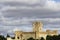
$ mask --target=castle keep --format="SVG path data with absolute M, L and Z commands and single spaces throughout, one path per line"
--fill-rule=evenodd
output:
M 31 32 L 25 32 L 19 31 L 15 31 L 15 39 L 7 38 L 7 40 L 26 40 L 31 37 L 33 37 L 35 39 L 40 39 L 42 37 L 46 38 L 47 35 L 51 35 L 51 36 L 59 34 L 57 32 L 57 30 L 50 31 L 50 30 L 43 31 L 42 29 L 43 25 L 41 22 L 37 21 L 32 23 L 34 24 L 32 25 L 33 27 L 33 31 Z

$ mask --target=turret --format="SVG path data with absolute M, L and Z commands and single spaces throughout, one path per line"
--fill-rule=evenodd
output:
M 37 21 L 35 22 L 33 22 L 33 32 L 41 32 L 42 30 L 42 28 L 43 24 L 41 22 Z

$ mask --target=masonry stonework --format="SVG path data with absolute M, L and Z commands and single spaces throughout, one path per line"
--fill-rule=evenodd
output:
M 35 22 L 33 22 L 33 32 L 25 32 L 19 31 L 15 31 L 15 39 L 13 40 L 26 40 L 31 37 L 35 38 L 33 39 L 38 39 L 42 37 L 46 38 L 47 35 L 51 35 L 51 36 L 55 35 L 59 35 L 58 34 L 57 30 L 49 31 L 51 30 L 42 31 L 43 24 L 41 22 L 37 21 Z M 9 40 L 11 40 L 13 39 L 7 38 L 7 40 L 11 39 Z

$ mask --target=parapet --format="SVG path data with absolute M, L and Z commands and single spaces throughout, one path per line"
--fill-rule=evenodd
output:
M 46 30 L 46 32 L 52 32 L 50 30 Z
M 15 34 L 22 34 L 22 31 L 15 31 Z
M 42 26 L 42 22 L 40 21 L 34 21 L 33 24 L 38 25 L 36 24 L 41 24 Z
M 57 30 L 53 30 L 54 33 L 58 33 L 58 31 Z

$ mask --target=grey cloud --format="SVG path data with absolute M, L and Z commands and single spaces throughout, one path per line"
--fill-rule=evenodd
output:
M 30 7 L 34 7 L 38 6 L 43 7 L 45 3 L 41 4 L 43 3 L 35 4 L 30 4 L 18 2 L 2 2 L 4 3 L 0 3 L 1 5 L 8 6 L 25 6 Z
M 0 2 L 0 7 L 1 9 L 5 7 L 9 6 L 10 7 L 15 7 L 19 6 L 17 7 L 26 6 L 27 8 L 31 7 L 32 8 L 39 6 L 40 7 L 42 7 L 39 9 L 16 9 L 12 10 L 14 9 L 9 9 L 5 10 L 6 8 L 3 10 L 5 11 L 1 11 L 0 9 L 0 12 L 4 15 L 2 15 L 5 19 L 4 18 L 5 22 L 4 23 L 0 17 L 0 32 L 2 33 L 6 33 L 4 34 L 12 32 L 16 27 L 20 29 L 24 29 L 23 32 L 24 30 L 27 31 L 27 30 L 30 31 L 32 30 L 32 21 L 26 20 L 23 20 L 25 16 L 27 19 L 35 19 L 33 21 L 37 18 L 38 19 L 42 19 L 41 21 L 43 22 L 43 27 L 44 29 L 48 29 L 51 28 L 49 29 L 54 28 L 59 28 L 60 27 L 59 23 L 60 25 L 60 20 L 59 22 L 60 19 L 56 21 L 53 21 L 56 19 L 53 18 L 60 18 L 60 10 L 57 11 L 48 9 L 47 8 L 41 8 L 43 7 L 44 7 L 44 6 L 46 2 L 47 1 L 41 0 L 41 3 L 31 4 L 24 3 L 20 2 Z M 44 19 L 44 21 L 42 18 L 50 18 L 55 19 L 51 21 L 51 22 L 47 19 L 48 20 Z M 19 20 L 21 20 L 22 18 L 23 23 L 21 24 Z M 19 21 L 17 23 L 14 21 Z M 25 23 L 23 22 L 25 21 Z M 9 24 L 9 22 L 10 22 L 10 23 Z M 16 24 L 15 25 L 15 23 L 16 23 Z M 26 28 L 26 29 L 25 30 L 25 28 Z M 11 32 L 8 32 L 9 31 Z
M 21 9 L 17 10 L 19 9 L 15 10 L 8 10 L 4 12 L 3 12 L 5 16 L 10 17 L 33 17 L 34 16 L 42 18 L 47 18 L 45 17 L 50 18 L 52 17 L 53 18 L 60 18 L 60 12 L 58 11 L 54 11 L 45 9 L 35 10 L 27 10 L 23 9 L 25 10 L 19 10 Z M 27 15 L 26 16 L 26 14 L 27 14 Z
M 49 9 L 42 9 L 44 8 L 40 9 L 36 10 L 38 9 L 21 9 L 9 10 L 9 9 L 1 12 L 5 15 L 3 16 L 12 17 L 27 17 L 25 16 L 30 17 L 34 16 L 39 17 L 43 17 L 41 18 L 49 17 L 47 18 L 52 17 L 54 18 L 59 17 L 60 17 L 59 13 L 60 15 L 60 12 L 58 10 L 57 12 Z M 46 0 L 45 1 L 43 0 L 39 0 L 42 2 L 39 4 L 40 3 L 36 4 L 31 4 L 33 5 L 29 4 L 22 3 L 16 2 L 4 2 L 0 3 L 2 5 L 7 6 L 11 6 L 12 8 L 12 6 L 16 7 L 17 6 L 22 7 L 20 6 L 32 7 L 33 8 L 37 6 L 40 6 L 40 4 L 43 5 L 45 5 Z M 4 8 L 4 7 L 3 6 L 3 8 Z M 26 14 L 27 14 L 27 15 L 26 16 Z M 58 16 L 56 16 L 56 15 L 57 15 Z

